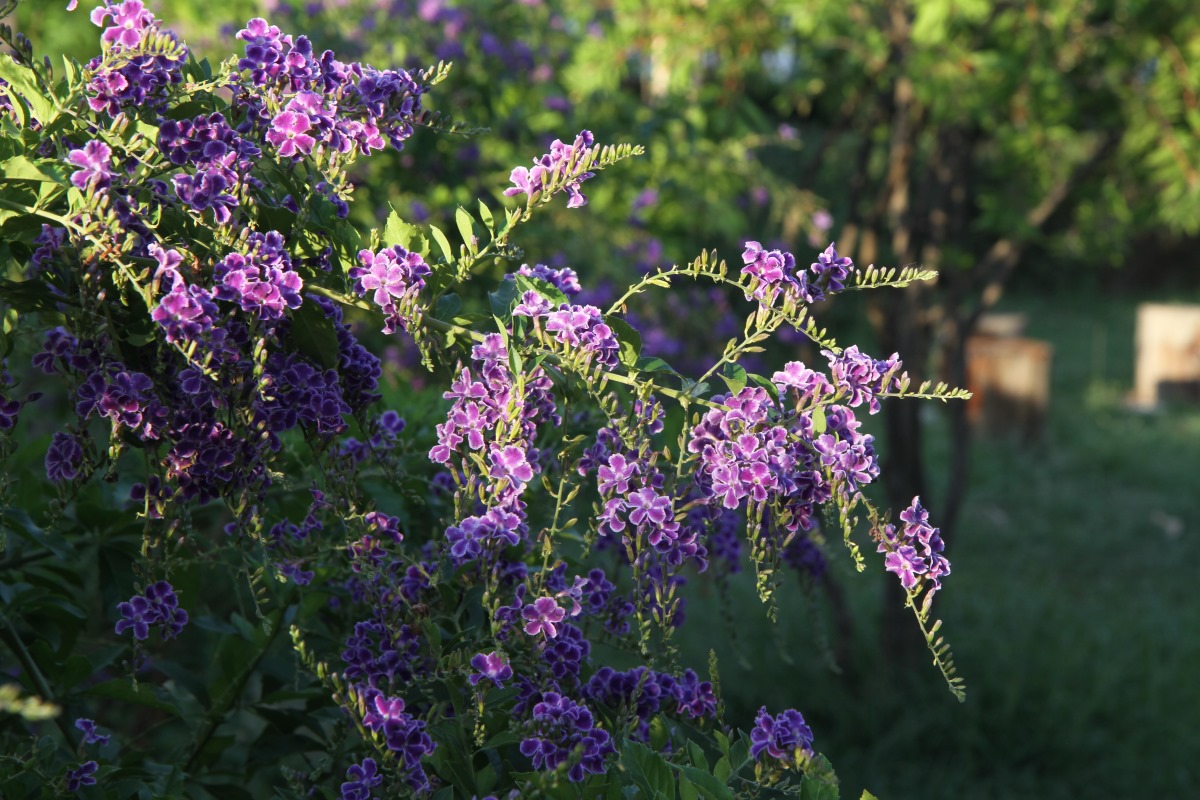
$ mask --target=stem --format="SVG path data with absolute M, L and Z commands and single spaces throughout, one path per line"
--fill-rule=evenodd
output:
M 0 611 L 0 636 L 16 657 L 22 668 L 33 683 L 43 701 L 57 705 L 52 689 L 16 630 L 5 615 Z M 74 733 L 60 713 L 54 719 L 69 748 L 73 750 L 78 745 Z
M 0 197 L 0 207 L 4 207 L 34 216 L 39 216 L 54 221 L 67 228 L 79 232 L 81 231 L 78 225 L 69 219 L 53 213 L 19 203 Z
M 261 662 L 271 648 L 283 626 L 283 618 L 289 606 L 283 605 L 271 619 L 272 631 L 253 661 L 242 673 L 217 704 L 213 706 L 208 715 L 208 721 L 183 768 L 184 773 L 190 773 L 209 741 L 215 733 L 230 708 L 242 694 L 247 684 Z

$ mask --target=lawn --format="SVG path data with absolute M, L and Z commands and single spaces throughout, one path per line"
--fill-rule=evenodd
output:
M 753 699 L 740 687 L 775 688 L 775 706 L 802 709 L 844 782 L 843 797 L 857 797 L 864 786 L 883 798 L 1164 798 L 1200 796 L 1200 732 L 1200 599 L 1196 599 L 1200 558 L 1200 408 L 1173 408 L 1150 414 L 1127 410 L 1123 401 L 1133 373 L 1134 299 L 1021 297 L 1005 301 L 1004 309 L 1029 313 L 1029 336 L 1049 340 L 1055 347 L 1051 417 L 1045 435 L 1035 443 L 990 439 L 974 443 L 971 494 L 951 557 L 954 572 L 936 603 L 969 690 L 966 704 L 957 704 L 926 660 L 902 673 L 880 662 L 875 651 L 882 580 L 876 575 L 854 575 L 836 550 L 834 571 L 857 613 L 854 660 L 840 677 L 831 673 L 813 647 L 814 629 L 835 637 L 827 617 L 810 612 L 800 591 L 789 593 L 778 631 L 745 620 L 754 600 L 745 584 L 733 592 L 739 621 L 735 640 L 726 633 L 717 649 L 731 712 L 746 714 Z M 708 642 L 689 640 L 686 657 L 699 659 Z M 774 666 L 750 674 L 739 656 Z M 726 602 L 711 593 L 695 602 L 704 608 Z M 936 412 L 929 417 L 935 439 L 944 436 Z

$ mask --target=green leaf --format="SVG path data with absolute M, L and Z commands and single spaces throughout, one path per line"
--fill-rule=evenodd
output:
M 761 375 L 753 373 L 748 373 L 748 377 L 750 382 L 767 391 L 772 398 L 777 401 L 780 399 L 779 390 L 777 386 L 769 379 Z
M 430 233 L 442 252 L 444 259 L 446 263 L 453 263 L 455 260 L 454 254 L 449 241 L 446 235 L 441 229 L 433 225 L 429 225 Z
M 723 368 L 720 376 L 734 394 L 739 392 L 746 386 L 748 379 L 746 370 L 738 364 L 734 363 L 726 363 Z
M 864 789 L 860 798 L 860 800 L 879 800 L 876 796 L 868 790 Z
M 675 797 L 675 783 L 670 766 L 660 755 L 639 742 L 627 740 L 623 748 L 621 760 L 637 787 L 641 789 L 645 798 L 671 800 Z
M 640 334 L 631 326 L 621 318 L 614 316 L 605 316 L 604 321 L 613 331 L 618 340 L 620 348 L 619 357 L 622 364 L 635 369 L 639 361 L 642 342 Z
M 384 244 L 388 246 L 398 245 L 411 252 L 427 252 L 427 244 L 419 227 L 402 219 L 394 209 L 389 213 L 384 229 L 383 236 Z
M 461 237 L 469 252 L 475 255 L 479 250 L 479 246 L 478 241 L 474 233 L 474 221 L 470 214 L 461 206 L 456 209 L 456 224 Z
M 519 294 L 523 294 L 527 291 L 534 291 L 549 302 L 554 307 L 571 303 L 565 294 L 552 284 L 542 279 L 521 275 L 514 276 Z
M 801 800 L 839 800 L 840 796 L 839 787 L 835 784 L 831 783 L 811 777 L 806 777 L 803 781 L 801 789 Z
M 462 302 L 458 295 L 453 293 L 449 293 L 440 297 L 436 305 L 434 314 L 438 319 L 447 320 L 452 319 L 458 314 L 462 307 Z
M 824 433 L 827 428 L 826 416 L 823 406 L 819 405 L 813 408 L 811 412 L 813 424 L 813 428 L 814 436 L 818 436 Z
M 316 303 L 306 302 L 292 312 L 292 334 L 299 351 L 326 370 L 336 368 L 340 360 L 337 336 L 332 320 L 327 317 Z
M 15 181 L 19 180 L 45 182 L 65 185 L 67 181 L 65 171 L 54 162 L 49 160 L 33 161 L 24 156 L 15 156 L 0 163 L 0 177 L 7 181 Z
M 494 218 L 491 211 L 482 198 L 479 202 L 479 208 L 480 218 L 487 229 L 490 233 L 494 234 L 495 230 Z
M 672 767 L 680 772 L 681 786 L 685 779 L 707 800 L 734 800 L 735 795 L 731 788 L 725 784 L 727 780 L 710 773 L 706 770 L 691 766 L 671 764 Z
M 21 312 L 44 311 L 55 311 L 59 303 L 64 301 L 62 297 L 53 293 L 45 283 L 39 280 L 28 280 L 22 281 L 0 280 L 0 300 Z
M 511 310 L 519 292 L 516 281 L 505 280 L 501 282 L 497 289 L 489 294 L 489 301 L 492 312 L 502 323 L 507 324 L 511 319 Z
M 0 77 L 10 85 L 0 90 L 15 98 L 20 98 L 26 102 L 33 116 L 46 127 L 58 117 L 54 105 L 38 85 L 32 70 L 18 63 L 10 55 L 0 55 Z M 21 103 L 14 103 L 15 107 Z
M 667 372 L 673 374 L 677 374 L 675 370 L 666 362 L 661 358 L 654 356 L 642 356 L 637 361 L 634 368 L 642 372 Z

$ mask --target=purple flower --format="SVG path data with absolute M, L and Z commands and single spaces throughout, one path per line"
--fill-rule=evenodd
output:
M 498 480 L 507 478 L 520 483 L 525 483 L 533 479 L 533 470 L 528 462 L 526 453 L 521 447 L 514 445 L 508 445 L 501 448 L 494 448 L 488 453 L 491 464 L 490 476 Z
M 569 193 L 568 208 L 577 208 L 587 204 L 587 199 L 580 190 L 581 183 L 593 177 L 594 173 L 585 170 L 592 160 L 594 139 L 590 131 L 583 130 L 570 146 L 557 139 L 552 142 L 550 153 L 534 159 L 534 168 L 517 167 L 512 170 L 510 179 L 514 186 L 504 191 L 505 196 L 527 195 L 529 202 L 535 201 L 544 189 L 553 184 L 556 191 L 565 191 Z
M 266 135 L 266 139 L 278 149 L 279 155 L 285 158 L 294 158 L 311 153 L 316 140 L 306 132 L 312 127 L 310 120 L 305 114 L 292 111 L 283 111 L 273 119 L 270 130 Z
M 408 775 L 408 783 L 415 790 L 422 791 L 428 788 L 428 780 L 420 763 L 423 757 L 433 752 L 437 746 L 425 730 L 427 724 L 405 712 L 405 704 L 402 698 L 388 698 L 376 689 L 364 689 L 364 694 L 370 698 L 365 704 L 370 710 L 362 717 L 364 726 L 383 735 L 388 748 L 399 756 Z
M 540 597 L 533 603 L 526 605 L 522 611 L 522 616 L 525 621 L 524 632 L 532 637 L 543 632 L 547 638 L 555 638 L 558 634 L 557 625 L 563 621 L 566 615 L 565 609 L 559 607 L 554 598 L 550 597 Z
M 789 709 L 774 717 L 770 717 L 764 705 L 757 714 L 754 727 L 751 732 L 751 753 L 753 757 L 760 760 L 764 752 L 770 757 L 783 760 L 790 764 L 794 763 L 803 755 L 811 755 L 813 735 L 800 712 Z
M 795 260 L 792 254 L 777 250 L 766 251 L 758 241 L 746 241 L 743 256 L 744 265 L 742 274 L 755 278 L 759 281 L 752 295 L 760 301 L 771 301 L 779 290 L 796 289 L 800 287 L 795 274 Z M 806 298 L 813 302 L 820 298 Z
M 134 595 L 129 601 L 118 604 L 118 609 L 123 618 L 116 623 L 115 631 L 118 635 L 132 628 L 135 640 L 141 641 L 147 639 L 150 625 L 161 625 L 163 640 L 173 638 L 179 634 L 188 621 L 188 613 L 183 609 L 178 607 L 178 599 L 171 585 L 165 581 L 161 581 L 146 588 L 144 595 Z
M 535 769 L 552 771 L 564 764 L 571 763 L 567 773 L 569 781 L 580 782 L 589 774 L 600 774 L 604 772 L 604 758 L 615 751 L 608 732 L 595 726 L 592 714 L 587 708 L 555 692 L 546 692 L 534 707 L 532 716 L 533 734 L 520 742 L 520 753 L 532 760 Z
M 71 182 L 78 190 L 86 192 L 100 192 L 108 189 L 114 174 L 111 168 L 112 150 L 100 140 L 91 140 L 81 149 L 70 150 L 67 161 L 81 169 L 71 174 Z
M 877 552 L 885 553 L 885 570 L 897 574 L 905 590 L 913 590 L 923 579 L 932 587 L 931 592 L 940 591 L 942 578 L 950 573 L 950 562 L 941 554 L 945 547 L 939 530 L 928 523 L 928 511 L 921 505 L 919 497 L 914 497 L 912 504 L 898 515 L 905 526 L 899 533 L 894 525 L 886 525 L 880 533 Z
M 341 785 L 341 800 L 369 800 L 372 796 L 372 789 L 383 781 L 379 774 L 376 762 L 372 758 L 366 757 L 361 764 L 355 764 L 348 767 L 346 775 L 348 781 Z
M 247 237 L 243 252 L 231 253 L 215 265 L 213 277 L 217 284 L 212 297 L 218 300 L 237 302 L 243 311 L 256 314 L 260 320 L 280 320 L 288 308 L 299 308 L 302 303 L 301 291 L 304 284 L 299 274 L 293 271 L 291 261 L 286 251 L 283 236 L 276 231 L 264 233 L 256 232 Z
M 67 790 L 72 793 L 76 793 L 84 786 L 96 785 L 96 780 L 94 775 L 98 769 L 98 763 L 95 761 L 88 761 L 83 763 L 77 768 L 66 773 L 67 786 Z
M 622 454 L 612 454 L 609 458 L 607 464 L 599 467 L 598 472 L 598 487 L 600 492 L 605 495 L 618 494 L 627 494 L 630 490 L 629 481 L 640 472 L 640 468 L 636 461 L 631 463 Z
M 405 328 L 405 321 L 401 319 L 395 301 L 404 299 L 422 290 L 425 285 L 425 278 L 431 274 L 431 270 L 419 253 L 411 252 L 397 245 L 374 253 L 365 249 L 359 252 L 358 256 L 361 266 L 351 268 L 348 273 L 349 277 L 355 280 L 355 290 L 361 297 L 371 293 L 373 302 L 383 310 L 386 315 L 384 333 L 393 333 L 397 327 Z
M 473 657 L 469 665 L 477 671 L 469 679 L 472 686 L 476 686 L 481 680 L 490 679 L 498 689 L 503 687 L 503 682 L 512 678 L 513 673 L 511 667 L 500 652 L 494 651 L 488 654 L 479 654 Z
M 831 294 L 841 291 L 845 288 L 843 283 L 854 269 L 854 265 L 851 258 L 839 256 L 832 242 L 824 252 L 818 255 L 817 261 L 811 264 L 810 269 L 815 278 L 821 281 L 827 292 Z
M 73 480 L 77 477 L 82 466 L 84 458 L 83 448 L 78 437 L 58 431 L 54 436 L 45 458 L 45 467 L 48 479 L 55 482 L 65 482 Z
M 92 11 L 90 17 L 92 23 L 99 27 L 103 27 L 107 17 L 112 17 L 112 25 L 105 29 L 102 35 L 102 42 L 119 49 L 131 50 L 137 48 L 142 40 L 144 31 L 157 22 L 152 13 L 145 9 L 142 0 L 124 0 L 118 4 L 99 7 Z
M 95 723 L 92 719 L 80 718 L 75 720 L 74 726 L 85 734 L 83 744 L 98 744 L 102 746 L 108 743 L 110 736 L 99 734 Z

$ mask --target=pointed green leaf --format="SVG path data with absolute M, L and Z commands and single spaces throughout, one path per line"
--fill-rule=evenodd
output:
M 17 156 L 0 162 L 0 178 L 9 181 L 21 180 L 52 183 L 65 185 L 67 181 L 65 171 L 52 161 L 46 160 L 35 162 L 23 156 Z
M 497 289 L 489 294 L 489 302 L 493 314 L 504 324 L 511 320 L 511 310 L 518 295 L 518 288 L 515 281 L 506 280 L 501 282 Z
M 826 431 L 827 427 L 826 417 L 823 406 L 818 405 L 813 408 L 811 412 L 813 424 L 813 428 L 814 436 L 818 436 L 822 434 Z
M 394 209 L 388 215 L 383 234 L 383 243 L 388 246 L 398 245 L 411 252 L 427 253 L 428 243 L 419 227 L 403 220 Z
M 0 78 L 7 82 L 8 86 L 0 89 L 11 97 L 23 99 L 27 104 L 32 115 L 46 127 L 57 117 L 52 101 L 38 85 L 32 70 L 17 63 L 10 55 L 0 55 Z M 20 104 L 14 102 L 14 107 Z
M 640 333 L 620 317 L 610 315 L 603 318 L 605 322 L 610 327 L 618 340 L 620 349 L 619 356 L 621 363 L 635 369 L 639 360 L 642 343 Z
M 455 259 L 454 254 L 449 241 L 445 233 L 436 226 L 430 224 L 429 228 L 432 236 L 442 253 L 446 263 L 453 263 Z
M 449 293 L 439 298 L 435 310 L 435 315 L 438 319 L 447 320 L 452 319 L 458 314 L 462 307 L 462 302 L 458 295 L 453 293 Z
M 494 218 L 491 211 L 482 198 L 479 202 L 479 207 L 480 219 L 490 233 L 494 234 L 495 230 Z
M 626 740 L 622 753 L 621 762 L 628 771 L 632 780 L 646 798 L 672 800 L 675 796 L 675 781 L 669 765 L 660 755 L 641 743 L 631 740 Z
M 723 368 L 720 376 L 734 394 L 739 392 L 746 386 L 748 379 L 746 370 L 738 364 L 734 363 L 726 363 Z
M 461 237 L 469 252 L 473 254 L 477 253 L 479 249 L 479 244 L 474 232 L 474 221 L 470 214 L 461 206 L 456 209 L 456 224 Z

